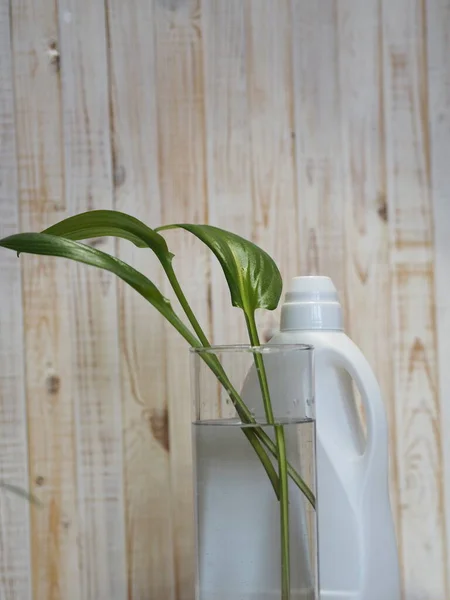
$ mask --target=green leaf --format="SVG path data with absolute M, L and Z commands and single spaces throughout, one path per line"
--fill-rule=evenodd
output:
M 282 292 L 282 278 L 277 266 L 271 257 L 264 251 L 256 245 L 235 234 L 210 225 L 175 224 L 157 228 L 156 231 L 177 228 L 182 228 L 192 233 L 209 247 L 218 259 L 224 272 L 229 288 L 233 305 L 242 308 L 247 316 L 253 314 L 257 308 L 264 308 L 272 310 L 277 307 Z
M 129 240 L 139 247 L 148 247 L 154 251 L 162 266 L 183 309 L 200 341 L 205 345 L 210 345 L 185 297 L 172 266 L 173 255 L 169 251 L 164 237 L 134 217 L 121 212 L 109 210 L 95 210 L 76 215 L 62 221 L 45 230 L 44 233 L 60 236 L 72 240 L 80 240 L 97 237 L 108 236 L 115 236 Z
M 104 269 L 114 274 L 126 282 L 154 306 L 183 336 L 191 345 L 198 346 L 198 341 L 186 327 L 173 310 L 169 300 L 163 296 L 159 290 L 149 279 L 121 260 L 99 250 L 78 242 L 45 233 L 23 233 L 10 236 L 0 240 L 0 246 L 14 250 L 19 253 L 28 253 L 68 258 L 78 262 Z
M 110 236 L 119 237 L 130 241 L 140 248 L 148 247 L 155 252 L 163 266 L 169 265 L 173 257 L 169 251 L 164 237 L 134 217 L 118 211 L 108 210 L 93 210 L 70 217 L 48 228 L 43 233 L 49 234 L 76 241 L 100 237 Z

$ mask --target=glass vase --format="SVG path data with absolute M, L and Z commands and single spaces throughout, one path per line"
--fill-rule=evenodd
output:
M 194 484 L 195 491 L 197 559 L 196 600 L 318 600 L 318 580 L 316 499 L 316 477 L 313 348 L 305 345 L 227 346 L 192 349 Z

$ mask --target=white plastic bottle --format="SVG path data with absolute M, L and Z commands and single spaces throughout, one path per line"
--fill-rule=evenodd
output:
M 319 559 L 321 600 L 400 600 L 400 590 L 398 558 L 388 490 L 388 440 L 386 416 L 378 384 L 368 363 L 358 348 L 343 332 L 341 308 L 335 287 L 328 277 L 311 276 L 294 278 L 282 309 L 280 330 L 269 342 L 273 344 L 304 343 L 313 345 L 315 349 L 316 407 L 317 425 L 317 473 L 318 485 Z M 352 378 L 357 385 L 364 405 L 367 425 L 367 434 L 365 439 L 358 415 L 352 388 Z

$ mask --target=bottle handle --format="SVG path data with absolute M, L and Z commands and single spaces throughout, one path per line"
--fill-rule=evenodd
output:
M 367 472 L 371 467 L 375 457 L 387 460 L 388 437 L 386 415 L 379 385 L 369 364 L 361 352 L 349 339 L 348 342 L 326 347 L 321 350 L 329 360 L 346 371 L 356 383 L 365 409 L 367 430 L 365 449 L 362 457 L 364 471 Z

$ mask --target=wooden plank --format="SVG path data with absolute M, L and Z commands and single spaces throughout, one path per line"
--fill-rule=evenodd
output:
M 400 519 L 400 508 L 397 491 L 398 483 L 396 444 L 395 396 L 393 391 L 391 297 L 389 255 L 389 239 L 386 186 L 385 136 L 382 91 L 383 87 L 382 42 L 382 28 L 377 0 L 355 5 L 351 0 L 344 0 L 338 3 L 339 67 L 343 172 L 343 188 L 345 193 L 346 289 L 347 310 L 351 318 L 347 324 L 347 332 L 361 348 L 375 372 L 381 387 L 388 417 L 390 433 L 391 483 L 391 502 L 396 524 Z
M 207 222 L 204 102 L 202 41 L 200 3 L 196 0 L 177 1 L 169 0 L 156 0 L 155 5 L 154 29 L 156 37 L 156 84 L 159 137 L 159 176 L 163 222 Z M 193 539 L 190 417 L 190 401 L 188 397 L 189 365 L 186 342 L 167 325 L 166 332 L 167 389 L 169 410 L 170 450 L 172 481 L 172 506 L 177 600 L 191 600 L 193 596 Z M 187 233 L 177 231 L 168 237 L 170 247 L 176 256 L 174 263 L 192 307 L 204 325 L 207 334 L 210 334 L 207 295 L 209 280 L 209 254 L 198 241 Z
M 418 597 L 426 599 L 443 598 L 449 596 L 445 534 L 441 416 L 438 393 L 434 273 L 433 268 L 433 215 L 432 210 L 429 124 L 427 35 L 434 35 L 427 27 L 424 2 L 419 1 L 398 0 L 383 3 L 384 98 L 386 122 L 386 138 L 388 218 L 391 240 L 394 329 L 394 358 L 397 437 L 401 515 L 400 526 L 405 594 L 407 598 Z
M 246 14 L 247 43 L 246 47 L 249 106 L 251 174 L 252 196 L 254 210 L 253 221 L 253 238 L 265 248 L 278 264 L 287 284 L 293 276 L 299 275 L 299 234 L 294 225 L 298 220 L 295 167 L 295 141 L 293 84 L 291 8 L 290 0 L 284 0 L 274 3 L 269 0 L 245 3 Z M 266 316 L 266 328 L 278 326 L 279 316 L 269 312 Z
M 166 369 L 165 336 L 163 318 L 133 290 L 124 285 L 119 286 L 119 303 L 120 345 L 122 377 L 127 551 L 129 600 L 170 599 L 174 597 L 174 565 L 171 523 L 169 438 L 165 373 Z M 161 223 L 161 207 L 158 178 L 157 116 L 156 112 L 154 34 L 149 24 L 155 19 L 151 2 L 109 0 L 109 25 L 112 101 L 112 129 L 114 133 L 114 157 L 115 205 L 117 209 L 134 215 L 153 227 Z M 160 267 L 150 251 L 140 250 L 125 241 L 119 244 L 119 257 L 145 273 L 161 288 L 163 281 Z
M 37 488 L 44 503 L 43 509 L 31 511 L 32 580 L 34 600 L 80 599 L 77 546 L 78 526 L 76 505 L 75 450 L 72 403 L 72 376 L 69 340 L 72 334 L 67 265 L 64 261 L 22 256 L 25 333 L 26 386 L 28 415 L 30 474 L 34 492 Z M 54 2 L 49 0 L 19 0 L 12 4 L 12 35 L 14 62 L 19 192 L 21 225 L 24 230 L 39 230 L 65 216 L 64 182 L 59 64 L 57 58 L 57 18 Z
M 0 255 L 1 286 L 0 291 L 0 480 L 16 485 L 24 489 L 28 489 L 28 465 L 25 397 L 23 374 L 23 325 L 20 263 L 12 252 L 2 251 Z M 0 2 L 0 121 L 0 237 L 16 233 L 19 229 L 16 150 L 9 3 Z M 0 597 L 6 600 L 31 599 L 30 556 L 30 532 L 29 505 L 25 502 L 0 489 Z
M 209 219 L 210 223 L 234 232 L 246 238 L 251 238 L 253 233 L 253 205 L 251 187 L 249 131 L 249 112 L 247 92 L 247 72 L 244 3 L 240 0 L 211 0 L 204 3 L 202 21 L 204 36 L 205 99 L 207 140 L 207 174 Z M 244 320 L 236 309 L 232 307 L 227 284 L 219 265 L 214 264 L 211 273 L 212 338 L 215 344 L 246 342 L 248 338 Z
M 450 153 L 450 65 L 448 59 L 450 55 L 450 0 L 434 0 L 427 2 L 427 17 L 428 31 L 433 33 L 427 36 L 429 87 L 431 138 L 432 194 L 433 199 L 435 244 L 434 261 L 435 259 L 436 320 L 438 347 L 439 393 L 442 418 L 441 432 L 448 432 L 450 424 L 450 406 L 448 400 L 450 396 L 450 372 L 448 368 L 447 358 L 450 354 L 450 339 L 448 335 L 450 328 L 450 297 L 448 260 L 450 255 L 450 203 L 448 197 L 450 186 L 450 172 L 447 159 Z M 442 439 L 444 454 L 444 466 L 442 474 L 445 488 L 445 507 L 447 574 L 450 570 L 450 438 L 444 433 Z
M 294 65 L 295 137 L 299 211 L 298 230 L 300 241 L 300 263 L 302 274 L 314 274 L 329 275 L 337 286 L 343 306 L 347 306 L 345 276 L 346 271 L 344 210 L 345 202 L 342 183 L 342 155 L 340 125 L 340 107 L 338 73 L 337 4 L 332 0 L 313 2 L 306 0 L 292 0 L 292 14 Z
M 123 599 L 127 596 L 124 525 L 121 402 L 117 323 L 117 293 L 115 277 L 111 274 L 77 265 L 71 265 L 71 293 L 74 313 L 71 343 L 73 362 L 73 382 L 72 393 L 75 400 L 75 418 L 77 449 L 76 461 L 78 494 L 79 528 L 78 546 L 81 581 L 81 598 L 88 600 L 105 598 Z M 113 207 L 107 51 L 104 2 L 100 0 L 60 0 L 59 5 L 65 164 L 65 191 L 68 214 L 93 209 Z M 96 246 L 109 253 L 114 253 L 114 240 L 104 238 L 95 242 Z

